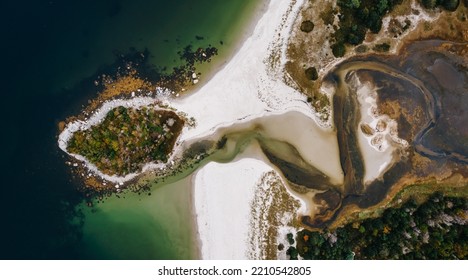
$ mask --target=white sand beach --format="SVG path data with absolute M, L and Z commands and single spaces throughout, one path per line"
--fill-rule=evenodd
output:
M 291 26 L 304 1 L 291 2 L 278 0 L 271 0 L 266 11 L 258 21 L 251 35 L 227 64 L 198 90 L 186 97 L 175 99 L 159 89 L 157 100 L 195 120 L 197 126 L 184 128 L 177 142 L 174 154 L 178 154 L 180 147 L 185 147 L 184 143 L 197 141 L 214 133 L 217 129 L 230 126 L 240 122 L 244 123 L 270 115 L 277 115 L 291 111 L 297 111 L 310 118 L 310 124 L 317 126 L 312 130 L 329 129 L 319 122 L 302 94 L 286 85 L 282 81 L 282 68 L 285 62 L 285 49 Z M 245 159 L 240 161 L 223 165 L 215 163 L 208 164 L 199 171 L 194 182 L 194 202 L 200 239 L 202 243 L 201 258 L 230 259 L 243 259 L 248 255 L 246 239 L 248 231 L 250 205 L 254 192 L 254 188 L 259 178 L 264 172 L 273 170 L 265 162 L 252 159 Z M 100 122 L 104 117 L 106 112 L 117 106 L 147 106 L 156 100 L 150 97 L 142 97 L 129 100 L 115 100 L 107 102 L 85 122 L 78 121 L 68 124 L 59 137 L 60 148 L 65 151 L 67 142 L 74 131 L 85 129 Z M 125 177 L 109 176 L 100 173 L 93 165 L 88 163 L 89 169 L 109 181 L 120 184 L 137 176 L 139 174 L 130 174 Z M 162 167 L 151 164 L 144 167 L 144 171 Z M 271 64 L 274 56 L 280 63 Z M 296 143 L 298 147 L 303 145 L 303 140 Z M 226 226 L 225 219 L 230 220 L 230 226 Z M 79 159 L 85 161 L 81 156 L 73 155 Z
M 226 164 L 211 162 L 197 172 L 194 182 L 194 200 L 197 218 L 198 232 L 201 243 L 200 252 L 203 259 L 247 259 L 249 241 L 247 240 L 250 227 L 251 203 L 256 186 L 263 173 L 272 170 L 269 166 L 263 162 L 256 159 L 247 158 Z
M 290 7 L 289 1 L 272 0 L 267 10 L 258 22 L 251 37 L 247 39 L 243 45 L 230 62 L 197 92 L 183 99 L 172 101 L 170 105 L 196 119 L 197 127 L 184 130 L 179 141 L 203 137 L 212 134 L 217 128 L 229 126 L 240 121 L 245 122 L 271 114 L 278 114 L 290 111 L 298 111 L 311 118 L 315 118 L 303 95 L 283 83 L 280 77 L 281 70 L 269 67 L 268 60 L 273 51 L 272 48 L 279 42 L 274 40 L 279 32 L 282 36 L 282 49 L 286 48 L 286 41 L 293 21 L 303 2 L 298 1 Z M 194 182 L 194 199 L 199 235 L 201 242 L 201 258 L 206 259 L 244 259 L 248 257 L 249 244 L 247 239 L 249 231 L 250 205 L 254 195 L 255 188 L 262 174 L 272 170 L 267 164 L 256 159 L 243 159 L 236 162 L 225 164 L 211 163 L 202 168 L 196 175 Z

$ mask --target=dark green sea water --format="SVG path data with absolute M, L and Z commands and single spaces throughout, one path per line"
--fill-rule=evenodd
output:
M 189 229 L 174 223 L 189 218 L 190 210 L 176 206 L 187 202 L 188 196 L 180 196 L 175 190 L 152 191 L 152 203 L 160 203 L 167 210 L 160 213 L 140 211 L 132 207 L 136 205 L 142 209 L 150 207 L 137 196 L 130 197 L 127 204 L 123 198 L 111 206 L 101 205 L 95 214 L 88 209 L 79 207 L 83 196 L 76 190 L 79 181 L 73 180 L 65 163 L 66 157 L 58 148 L 56 142 L 58 121 L 77 113 L 86 100 L 95 94 L 94 80 L 98 74 L 106 73 L 115 61 L 115 53 L 125 53 L 131 48 L 141 51 L 148 48 L 151 64 L 170 67 L 178 63 L 177 51 L 191 43 L 194 47 L 211 45 L 219 48 L 219 56 L 207 70 L 221 65 L 231 53 L 239 39 L 246 35 L 244 29 L 261 1 L 241 0 L 206 0 L 144 1 L 140 0 L 66 1 L 41 1 L 3 2 L 0 16 L 2 35 L 2 104 L 1 169 L 3 174 L 0 201 L 2 215 L 0 259 L 25 259 L 128 258 L 132 259 L 147 258 L 171 259 L 192 257 L 193 237 Z M 174 203 L 157 196 L 159 192 L 174 199 Z M 143 233 L 159 234 L 159 239 L 149 239 Z M 108 213 L 120 220 L 106 219 Z M 127 248 L 118 247 L 133 241 Z M 174 245 L 175 239 L 181 242 Z

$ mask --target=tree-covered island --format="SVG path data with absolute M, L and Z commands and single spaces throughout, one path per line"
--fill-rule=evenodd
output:
M 184 120 L 172 111 L 157 109 L 151 107 L 129 108 L 119 106 L 109 111 L 101 123 L 88 129 L 75 132 L 69 141 L 67 149 L 70 153 L 81 155 L 95 165 L 103 174 L 121 176 L 140 171 L 145 164 L 158 161 L 165 162 L 172 151 L 177 138 L 184 125 Z

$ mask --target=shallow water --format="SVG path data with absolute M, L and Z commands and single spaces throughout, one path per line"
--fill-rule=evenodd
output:
M 189 44 L 195 47 L 211 44 L 219 49 L 219 55 L 206 70 L 216 68 L 228 58 L 241 37 L 247 36 L 249 32 L 244 29 L 263 1 L 219 1 L 205 0 L 197 1 L 181 0 L 171 1 L 115 0 L 93 1 L 53 1 L 37 0 L 4 3 L 0 26 L 4 43 L 0 46 L 4 55 L 2 66 L 7 72 L 8 83 L 3 84 L 3 104 L 18 104 L 1 109 L 4 130 L 8 131 L 8 137 L 2 137 L 1 167 L 5 174 L 2 185 L 2 206 L 6 208 L 4 223 L 7 230 L 2 232 L 0 238 L 11 241 L 0 250 L 0 258 L 66 259 L 83 258 L 81 239 L 84 224 L 87 233 L 92 223 L 98 224 L 98 216 L 115 229 L 117 219 L 110 219 L 108 215 L 96 214 L 95 219 L 87 211 L 85 217 L 76 210 L 83 196 L 77 189 L 82 184 L 73 178 L 68 167 L 63 163 L 68 159 L 56 146 L 57 123 L 69 116 L 77 114 L 88 99 L 95 96 L 96 88 L 93 82 L 97 75 L 110 71 L 109 66 L 116 61 L 115 53 L 125 53 L 132 47 L 142 52 L 146 47 L 151 54 L 150 61 L 157 67 L 171 67 L 178 60 L 177 51 Z M 102 248 L 95 251 L 85 250 L 86 258 L 121 258 L 125 252 L 132 257 L 176 258 L 190 256 L 185 252 L 175 252 L 168 250 L 166 255 L 159 251 L 150 255 L 139 255 L 132 249 L 105 254 Z M 169 225 L 159 220 L 148 214 L 140 219 L 147 221 L 155 219 L 154 231 Z M 178 201 L 178 193 L 160 191 Z M 151 226 L 136 223 L 134 227 L 141 231 Z M 152 240 L 147 243 L 166 248 L 163 243 Z M 129 221 L 137 214 L 133 213 L 121 220 Z M 102 205 L 103 209 L 113 209 L 110 203 Z M 129 237 L 135 237 L 126 228 Z M 113 240 L 119 240 L 123 237 L 115 236 Z M 91 242 L 86 233 L 84 239 Z M 203 36 L 199 41 L 195 36 Z
M 297 179 L 307 185 L 312 177 L 315 184 L 320 183 L 315 179 L 320 178 L 326 186 L 331 185 L 330 180 L 325 174 L 308 163 L 308 159 L 313 159 L 319 151 L 329 151 L 330 164 L 333 164 L 333 155 L 338 160 L 336 140 L 328 143 L 318 141 L 321 137 L 327 139 L 326 135 L 333 137 L 334 131 L 324 131 L 318 127 L 313 120 L 299 112 L 289 112 L 284 114 L 264 117 L 226 128 L 222 128 L 208 138 L 212 144 L 225 137 L 226 141 L 223 147 L 204 159 L 181 172 L 173 176 L 166 178 L 164 183 L 161 179 L 152 182 L 151 196 L 130 193 L 121 198 L 114 196 L 106 199 L 104 203 L 95 206 L 96 213 L 87 210 L 83 233 L 86 250 L 85 255 L 101 258 L 145 259 L 150 258 L 180 258 L 184 259 L 196 257 L 197 242 L 196 227 L 193 223 L 195 214 L 191 208 L 193 202 L 190 194 L 196 190 L 192 190 L 194 172 L 211 162 L 225 163 L 233 161 L 240 153 L 245 158 L 257 158 L 265 147 L 271 154 L 283 160 L 281 164 L 277 162 L 265 162 L 272 167 L 282 173 L 289 179 L 303 171 L 305 177 Z M 309 126 L 313 132 L 304 132 L 304 136 L 310 137 L 310 142 L 321 145 L 312 145 L 312 149 L 297 152 L 296 148 L 307 139 L 295 137 L 294 126 L 284 127 L 283 121 L 295 123 L 299 130 Z M 336 179 L 343 175 L 339 169 L 337 174 L 332 174 Z M 311 186 L 320 190 L 321 185 Z M 261 160 L 265 161 L 266 157 L 262 156 Z M 136 237 L 138 242 L 132 243 Z M 293 148 L 296 152 L 291 154 Z
M 153 187 L 149 195 L 145 192 L 140 195 L 130 192 L 118 195 L 122 198 L 114 196 L 101 203 L 96 204 L 94 208 L 87 208 L 84 212 L 86 218 L 83 229 L 83 254 L 84 258 L 111 259 L 187 259 L 196 258 L 196 245 L 193 234 L 194 230 L 192 222 L 193 216 L 191 205 L 191 178 L 190 176 L 173 183 Z

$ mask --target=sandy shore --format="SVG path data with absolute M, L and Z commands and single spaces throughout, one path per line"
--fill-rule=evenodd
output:
M 292 4 L 275 0 L 271 0 L 267 8 L 255 27 L 252 34 L 223 69 L 222 69 L 200 89 L 194 93 L 182 98 L 173 98 L 173 94 L 164 94 L 164 89 L 157 89 L 158 93 L 155 98 L 147 97 L 139 97 L 129 100 L 114 100 L 105 102 L 91 117 L 84 122 L 80 121 L 69 123 L 59 137 L 59 147 L 66 152 L 66 144 L 73 132 L 87 128 L 100 122 L 105 116 L 109 110 L 118 106 L 136 107 L 148 105 L 156 101 L 185 114 L 190 118 L 194 118 L 197 124 L 195 127 L 185 127 L 182 132 L 177 142 L 174 154 L 178 154 L 177 147 L 182 143 L 192 142 L 212 134 L 219 128 L 228 127 L 240 121 L 244 122 L 272 114 L 278 114 L 290 111 L 298 111 L 308 116 L 319 124 L 320 120 L 314 115 L 306 101 L 305 95 L 282 83 L 283 65 L 272 67 L 268 60 L 279 53 L 284 64 L 286 43 L 294 19 L 302 4 L 302 0 Z M 91 164 L 87 162 L 89 169 L 108 181 L 120 183 L 133 179 L 139 174 L 130 174 L 124 177 L 110 176 L 101 173 Z M 142 169 L 146 171 L 156 168 L 151 163 Z M 86 162 L 84 158 L 78 155 L 73 155 L 77 159 Z
M 199 90 L 188 96 L 180 99 L 174 99 L 168 94 L 159 94 L 158 100 L 164 104 L 195 119 L 197 126 L 184 128 L 177 142 L 174 154 L 178 154 L 187 144 L 211 135 L 217 130 L 240 122 L 244 123 L 270 115 L 277 115 L 296 110 L 311 119 L 310 123 L 320 129 L 325 126 L 314 114 L 307 102 L 304 95 L 285 84 L 282 78 L 288 37 L 291 32 L 291 27 L 304 1 L 291 2 L 276 0 L 271 0 L 267 8 L 257 23 L 253 31 L 230 61 L 203 86 Z M 201 258 L 230 259 L 242 259 L 249 256 L 247 238 L 249 232 L 250 206 L 258 180 L 265 173 L 273 169 L 265 163 L 251 158 L 223 165 L 211 163 L 202 168 L 197 174 L 194 180 L 194 203 L 199 235 L 201 243 Z M 118 106 L 142 106 L 154 103 L 155 99 L 148 97 L 142 97 L 129 100 L 116 100 L 107 102 L 85 122 L 75 122 L 68 125 L 59 137 L 59 145 L 65 151 L 67 141 L 73 132 L 79 129 L 86 129 L 100 122 L 109 110 Z M 139 174 L 130 174 L 125 177 L 108 176 L 100 173 L 94 166 L 88 163 L 89 169 L 109 181 L 120 184 L 137 176 Z M 144 171 L 164 167 L 150 164 L 144 167 Z M 81 156 L 73 155 L 78 159 L 84 160 Z M 228 219 L 230 226 L 225 225 Z
M 182 132 L 179 141 L 188 141 L 208 136 L 221 127 L 227 127 L 239 122 L 245 122 L 272 114 L 278 114 L 290 111 L 299 111 L 312 119 L 316 119 L 302 94 L 284 84 L 281 79 L 282 68 L 273 68 L 269 63 L 270 55 L 284 51 L 292 23 L 303 2 L 298 1 L 290 7 L 290 3 L 285 1 L 272 0 L 265 13 L 258 22 L 251 37 L 247 39 L 243 45 L 228 64 L 197 92 L 181 100 L 169 101 L 172 107 L 185 112 L 196 119 L 197 124 L 196 128 L 187 128 Z M 196 174 L 194 182 L 194 201 L 197 218 L 198 230 L 201 242 L 201 258 L 206 259 L 243 259 L 248 257 L 249 244 L 247 239 L 249 231 L 250 207 L 256 185 L 263 173 L 273 170 L 265 163 L 255 159 L 243 159 L 236 162 L 225 164 L 209 163 Z M 275 36 L 281 34 L 280 40 Z
M 62 150 L 66 151 L 66 144 L 73 132 L 91 127 L 101 121 L 109 110 L 118 106 L 134 107 L 151 105 L 158 101 L 165 107 L 171 108 L 195 120 L 196 126 L 186 126 L 180 135 L 169 164 L 190 144 L 214 135 L 218 130 L 242 123 L 252 123 L 267 116 L 280 115 L 285 117 L 277 123 L 278 128 L 288 126 L 288 122 L 294 124 L 280 131 L 265 129 L 275 139 L 287 141 L 297 147 L 300 154 L 310 163 L 329 176 L 335 184 L 340 184 L 343 180 L 339 161 L 336 141 L 322 137 L 321 132 L 330 133 L 330 123 L 323 123 L 310 107 L 304 95 L 283 82 L 284 68 L 287 44 L 294 21 L 305 0 L 292 1 L 271 0 L 262 15 L 258 15 L 258 20 L 250 36 L 243 43 L 227 63 L 195 92 L 182 98 L 173 99 L 174 94 L 167 94 L 161 89 L 157 97 L 138 97 L 131 100 L 118 100 L 108 101 L 85 122 L 77 121 L 67 125 L 59 138 L 59 145 Z M 269 165 L 265 159 L 244 153 L 232 162 L 223 164 L 212 162 L 202 167 L 193 177 L 193 204 L 199 244 L 199 257 L 205 259 L 243 259 L 260 255 L 251 245 L 252 220 L 256 217 L 253 213 L 252 202 L 260 185 L 261 178 L 268 172 L 276 172 L 275 168 Z M 376 103 L 375 89 L 357 81 L 357 92 L 361 110 L 362 123 L 368 125 L 376 132 L 370 136 L 360 132 L 358 138 L 366 170 L 364 182 L 370 182 L 379 177 L 389 166 L 392 161 L 396 143 L 406 145 L 394 132 L 396 123 L 387 117 L 375 115 Z M 140 174 L 130 174 L 124 177 L 108 176 L 99 172 L 97 168 L 78 155 L 73 155 L 78 159 L 84 161 L 92 172 L 118 185 L 134 178 Z M 305 127 L 306 122 L 299 125 L 302 130 L 297 130 L 298 124 L 286 118 L 287 112 L 298 112 L 307 117 L 309 128 Z M 143 168 L 143 172 L 150 170 L 166 168 L 165 164 L 148 164 Z M 292 228 L 283 226 L 279 231 L 284 235 Z M 337 60 L 325 69 L 329 69 L 342 60 Z M 301 203 L 301 213 L 305 208 L 304 203 Z M 385 127 L 381 127 L 381 121 L 385 122 Z
M 194 182 L 195 209 L 197 217 L 198 232 L 201 242 L 200 251 L 202 259 L 247 259 L 249 244 L 247 239 L 250 228 L 250 221 L 251 211 L 250 204 L 253 198 L 256 185 L 264 173 L 272 169 L 263 162 L 256 159 L 247 158 L 226 164 L 211 162 L 197 172 Z
M 167 106 L 185 114 L 189 118 L 194 118 L 197 126 L 184 128 L 177 142 L 173 156 L 178 154 L 189 143 L 197 141 L 212 134 L 218 129 L 242 122 L 244 123 L 270 115 L 276 115 L 291 111 L 297 111 L 316 121 L 316 126 L 320 127 L 319 119 L 315 116 L 301 93 L 284 84 L 282 79 L 286 45 L 292 24 L 304 1 L 291 2 L 276 0 L 271 0 L 255 26 L 251 35 L 242 45 L 229 62 L 197 91 L 187 97 L 175 99 L 161 91 L 156 100 Z M 248 256 L 246 239 L 248 235 L 250 203 L 254 195 L 254 188 L 262 174 L 273 169 L 260 160 L 247 159 L 222 166 L 213 162 L 207 165 L 196 175 L 194 182 L 194 202 L 201 245 L 201 258 L 231 259 L 242 259 Z M 66 152 L 66 144 L 74 131 L 86 129 L 100 122 L 110 109 L 120 106 L 144 107 L 157 101 L 151 97 L 139 97 L 129 100 L 116 100 L 105 102 L 88 120 L 69 123 L 59 137 L 59 147 Z M 78 155 L 72 155 L 86 163 L 90 170 L 109 181 L 119 184 L 135 178 L 139 174 L 130 174 L 124 177 L 110 176 L 100 173 L 97 168 Z M 165 167 L 153 164 L 149 164 L 144 167 L 144 171 Z M 225 225 L 225 219 L 230 220 L 230 226 Z M 280 63 L 272 63 L 276 58 Z

